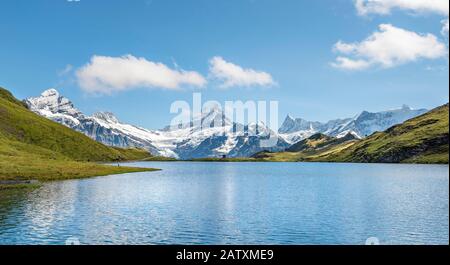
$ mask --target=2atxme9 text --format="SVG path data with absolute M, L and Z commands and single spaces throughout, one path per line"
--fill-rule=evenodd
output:
M 184 260 L 189 261 L 202 261 L 206 263 L 213 260 L 271 260 L 274 258 L 274 254 L 273 250 L 262 249 L 260 250 L 219 250 L 220 253 L 216 253 L 213 251 L 189 251 L 183 248 L 183 251 L 178 251 L 177 254 L 176 259 L 180 261 Z

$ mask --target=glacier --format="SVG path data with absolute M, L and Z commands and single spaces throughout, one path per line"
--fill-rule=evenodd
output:
M 50 89 L 43 92 L 40 96 L 29 98 L 24 101 L 30 110 L 38 114 L 82 133 L 93 139 L 106 145 L 120 147 L 136 147 L 146 149 L 153 155 L 186 159 L 190 159 L 210 157 L 246 157 L 263 150 L 272 151 L 281 151 L 289 147 L 289 143 L 262 123 L 253 123 L 245 126 L 231 121 L 219 110 L 214 108 L 194 118 L 190 124 L 181 124 L 174 128 L 168 126 L 160 130 L 150 130 L 121 122 L 112 112 L 98 112 L 89 117 L 74 107 L 73 103 L 54 89 Z M 270 148 L 260 148 L 260 142 L 266 139 L 271 135 L 277 136 L 277 144 Z
M 159 130 L 151 130 L 121 122 L 112 112 L 98 112 L 89 116 L 79 111 L 69 99 L 63 96 L 55 89 L 48 89 L 39 96 L 26 99 L 24 101 L 30 110 L 42 116 L 80 132 L 97 141 L 106 145 L 125 148 L 134 147 L 146 149 L 152 154 L 158 156 L 172 157 L 180 159 L 190 159 L 212 157 L 248 157 L 260 151 L 281 151 L 296 143 L 317 133 L 321 133 L 338 138 L 351 134 L 360 139 L 379 131 L 383 131 L 392 126 L 425 113 L 427 109 L 413 109 L 405 105 L 398 109 L 378 112 L 363 111 L 352 118 L 337 119 L 326 122 L 309 121 L 288 115 L 277 132 L 271 130 L 261 122 L 244 125 L 233 122 L 229 119 L 217 108 L 210 109 L 193 118 L 190 124 L 180 124 L 174 127 L 169 126 Z M 275 136 L 277 141 L 275 146 L 268 148 L 261 148 L 261 141 L 265 140 L 270 136 Z
M 363 111 L 352 118 L 338 119 L 328 121 L 324 123 L 307 121 L 300 118 L 294 118 L 290 115 L 287 116 L 279 130 L 279 135 L 289 143 L 292 144 L 318 133 L 322 133 L 329 136 L 340 138 L 345 136 L 350 133 L 360 139 L 367 137 L 376 132 L 385 130 L 395 125 L 402 123 L 407 120 L 416 117 L 425 113 L 429 110 L 425 109 L 413 109 L 404 104 L 401 108 L 378 112 L 373 112 Z

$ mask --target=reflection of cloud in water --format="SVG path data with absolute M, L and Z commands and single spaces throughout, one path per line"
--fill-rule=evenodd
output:
M 448 166 L 337 164 L 309 163 L 160 163 L 152 162 L 144 165 L 164 169 L 157 172 L 148 172 L 70 181 L 46 183 L 35 191 L 5 196 L 0 193 L 0 244 L 64 244 L 69 237 L 77 237 L 82 244 L 290 244 L 363 244 L 369 236 L 378 237 L 382 243 L 393 244 L 425 243 L 432 244 L 448 243 Z
M 30 223 L 29 230 L 25 232 L 32 238 L 38 239 L 44 239 L 56 243 L 63 243 L 64 241 L 55 234 L 63 227 L 65 222 L 73 216 L 75 211 L 75 204 L 77 200 L 79 181 L 65 181 L 63 182 L 55 182 L 44 186 L 34 192 L 30 193 L 27 199 L 27 203 L 24 209 L 24 218 Z
M 156 179 L 150 183 L 142 183 L 142 185 L 135 185 L 136 183 L 124 181 L 127 177 L 138 178 L 147 178 L 146 174 L 138 174 L 130 175 L 127 174 L 119 176 L 107 177 L 109 181 L 104 181 L 105 178 L 100 178 L 89 180 L 89 184 L 84 187 L 82 196 L 84 200 L 82 206 L 85 212 L 92 213 L 84 220 L 80 220 L 79 224 L 82 224 L 81 231 L 90 231 L 84 235 L 84 241 L 96 244 L 149 244 L 164 241 L 170 233 L 173 221 L 165 218 L 163 205 L 165 200 L 171 197 L 169 187 L 165 186 L 164 182 L 160 182 Z
M 226 244 L 230 238 L 235 239 L 240 237 L 241 233 L 239 226 L 236 219 L 237 219 L 235 208 L 235 203 L 236 189 L 237 189 L 235 180 L 238 175 L 238 173 L 234 167 L 228 164 L 224 164 L 221 168 L 223 172 L 223 176 L 220 176 L 219 198 L 220 208 L 220 213 L 221 221 L 218 226 L 221 237 L 220 239 L 222 244 Z

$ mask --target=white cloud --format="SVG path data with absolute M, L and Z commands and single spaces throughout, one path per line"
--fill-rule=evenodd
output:
M 64 76 L 68 74 L 73 70 L 73 66 L 71 64 L 67 64 L 64 69 L 60 70 L 58 73 L 59 76 Z
M 223 82 L 221 85 L 222 88 L 238 87 L 263 86 L 271 86 L 276 84 L 271 75 L 268 73 L 251 69 L 245 69 L 237 65 L 230 62 L 225 61 L 222 57 L 217 56 L 210 59 L 210 76 Z
M 173 90 L 179 89 L 183 85 L 202 87 L 206 84 L 205 78 L 200 74 L 194 71 L 187 71 L 176 69 L 172 69 L 161 63 L 153 62 L 142 58 L 138 58 L 131 55 L 116 57 L 99 56 L 94 55 L 89 63 L 77 70 L 76 74 L 80 87 L 84 90 L 91 93 L 106 94 L 110 94 L 114 92 L 127 90 L 139 87 L 148 88 L 159 88 Z
M 355 47 L 354 44 L 348 44 L 341 41 L 339 41 L 334 45 L 333 49 L 335 52 L 348 53 L 349 53 L 353 52 Z
M 350 70 L 360 70 L 365 69 L 371 66 L 380 66 L 386 68 L 409 62 L 415 61 L 419 59 L 435 59 L 444 57 L 448 54 L 447 45 L 441 42 L 432 34 L 420 34 L 395 27 L 389 24 L 380 24 L 379 31 L 375 32 L 366 39 L 360 42 L 352 43 L 347 43 L 340 41 L 334 45 L 334 51 L 347 56 L 340 56 L 331 64 L 333 67 Z
M 448 37 L 449 33 L 449 20 L 448 18 L 442 21 L 442 23 L 443 26 L 442 27 L 441 34 L 444 36 Z
M 345 57 L 337 57 L 335 62 L 332 62 L 331 65 L 336 68 L 339 68 L 349 70 L 363 70 L 369 68 L 371 64 L 368 61 L 360 59 L 352 59 Z
M 415 12 L 416 13 L 435 13 L 448 16 L 449 12 L 449 0 L 355 0 L 355 5 L 359 15 L 378 14 L 385 15 L 390 13 L 394 9 L 398 9 Z

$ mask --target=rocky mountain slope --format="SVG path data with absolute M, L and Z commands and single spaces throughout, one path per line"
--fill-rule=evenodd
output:
M 143 159 L 149 156 L 148 152 L 135 149 L 124 149 L 108 147 L 66 127 L 42 117 L 28 110 L 24 104 L 13 97 L 9 91 L 0 88 L 0 180 L 21 178 L 54 179 L 74 178 L 139 171 L 138 169 L 112 167 L 87 162 L 99 161 L 106 162 Z
M 275 132 L 271 131 L 263 123 L 245 125 L 233 123 L 223 115 L 219 109 L 212 109 L 193 119 L 192 123 L 174 128 L 167 127 L 162 130 L 149 130 L 120 122 L 112 113 L 105 112 L 95 113 L 91 116 L 87 116 L 76 109 L 70 100 L 62 96 L 54 89 L 45 90 L 39 97 L 25 99 L 25 103 L 33 112 L 71 128 L 84 134 L 97 141 L 110 146 L 125 147 L 138 147 L 147 149 L 154 155 L 186 159 L 227 156 L 232 157 L 244 157 L 266 149 L 273 151 L 281 151 L 290 145 Z M 271 135 L 277 138 L 277 144 L 270 148 L 262 148 L 260 143 Z
M 315 161 L 314 159 L 318 156 L 322 156 L 326 154 L 338 152 L 343 149 L 359 141 L 352 133 L 349 133 L 343 137 L 339 138 L 325 135 L 326 134 L 318 133 L 302 140 L 288 148 L 283 152 L 269 152 L 265 151 L 254 154 L 252 158 L 265 161 L 288 161 L 292 162 L 299 161 Z
M 161 130 L 150 130 L 121 122 L 111 112 L 99 112 L 89 116 L 84 114 L 76 108 L 70 100 L 61 95 L 54 89 L 45 90 L 39 97 L 25 99 L 25 103 L 33 112 L 80 132 L 99 142 L 109 146 L 122 147 L 133 147 L 144 148 L 154 155 L 184 159 L 189 159 L 213 157 L 248 157 L 260 151 L 279 152 L 315 134 L 320 133 L 333 137 L 340 138 L 350 135 L 361 139 L 378 131 L 383 131 L 388 128 L 409 119 L 425 113 L 425 109 L 414 110 L 407 106 L 394 110 L 373 113 L 364 111 L 352 118 L 332 120 L 326 123 L 312 122 L 301 119 L 295 119 L 288 115 L 278 132 L 273 132 L 262 123 L 245 125 L 231 122 L 219 109 L 211 109 L 194 118 L 190 124 L 183 124 L 175 128 L 167 127 Z M 267 139 L 269 134 L 276 138 L 276 145 L 270 148 L 262 147 L 261 141 Z
M 284 152 L 261 152 L 252 156 L 256 159 L 267 161 L 311 161 L 334 162 L 353 162 L 376 163 L 431 163 L 448 164 L 449 152 L 449 106 L 446 104 L 422 115 L 408 120 L 403 123 L 393 126 L 382 132 L 377 132 L 363 139 L 355 139 L 352 133 L 340 138 L 328 136 L 320 133 L 312 136 L 293 145 Z
M 316 122 L 312 122 L 297 118 L 295 119 L 288 115 L 279 130 L 280 135 L 287 141 L 292 144 L 313 135 L 317 133 L 321 133 L 326 135 L 340 138 L 350 133 L 361 139 L 366 137 L 378 131 L 383 131 L 394 125 L 398 124 L 427 112 L 427 109 L 412 109 L 405 105 L 402 108 L 398 109 L 379 112 L 372 112 L 364 111 L 352 118 L 340 119 L 332 120 L 326 123 Z
M 412 163 L 448 163 L 449 153 L 449 105 L 446 104 L 431 111 L 425 114 L 409 120 L 401 124 L 394 126 L 383 132 L 376 133 L 356 143 L 350 147 L 338 153 L 328 155 L 322 158 L 331 161 L 339 161 L 389 163 L 409 162 Z
M 357 139 L 352 133 L 349 133 L 343 137 L 338 138 L 325 135 L 326 134 L 318 133 L 314 135 L 297 143 L 286 149 L 287 152 L 298 152 L 315 151 L 334 146 L 344 143 L 344 142 L 353 141 Z

